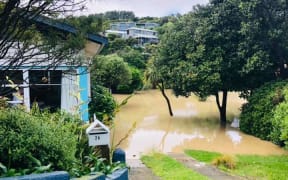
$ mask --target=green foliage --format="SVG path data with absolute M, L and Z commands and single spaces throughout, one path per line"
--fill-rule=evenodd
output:
M 222 156 L 221 155 L 220 153 L 214 152 L 210 152 L 198 150 L 185 150 L 185 154 L 186 154 L 198 160 L 199 161 L 207 163 L 211 162 L 218 157 Z
M 158 176 L 162 179 L 172 180 L 179 179 L 192 180 L 199 179 L 199 180 L 203 179 L 207 179 L 206 177 L 199 174 L 189 169 L 182 164 L 173 159 L 166 155 L 157 153 L 152 153 L 154 154 L 146 155 L 141 157 L 141 161 L 148 167 L 152 169 L 153 173 Z
M 134 67 L 129 66 L 122 58 L 115 54 L 104 56 L 99 56 L 95 58 L 91 72 L 92 80 L 92 86 L 98 84 L 108 88 L 114 93 L 131 93 L 141 88 L 143 84 L 142 79 L 142 74 L 140 70 Z
M 123 85 L 119 85 L 116 90 L 115 93 L 131 94 L 132 93 L 136 90 L 140 90 L 141 89 L 143 85 L 143 81 L 142 78 L 143 76 L 141 72 L 137 68 L 131 67 L 130 66 L 130 70 L 132 74 L 132 77 L 131 82 Z
M 109 121 L 113 120 L 115 114 L 114 113 L 114 112 L 116 108 L 116 102 L 113 97 L 111 93 L 109 92 L 107 88 L 103 87 L 102 86 L 93 84 L 92 86 L 91 93 L 92 93 L 91 100 L 89 103 L 89 110 L 90 118 L 94 116 L 92 115 L 95 114 L 98 119 L 103 121 L 105 119 Z
M 71 24 L 81 31 L 83 33 L 91 33 L 104 32 L 104 29 L 107 28 L 104 23 L 104 19 L 103 15 L 99 14 L 95 14 L 95 15 L 82 16 L 76 17 L 69 17 L 65 19 L 64 20 Z
M 128 20 L 134 20 L 135 16 L 134 12 L 130 11 L 119 11 L 113 10 L 115 11 L 109 11 L 105 12 L 104 16 L 106 19 L 118 21 L 121 20 L 119 21 L 123 20 L 127 21 Z
M 143 84 L 143 74 L 139 69 L 131 67 L 130 69 L 132 73 L 132 80 L 130 84 L 131 89 L 136 90 L 140 90 L 142 88 Z
M 237 166 L 236 170 L 231 171 L 242 176 L 258 177 L 255 179 L 262 179 L 277 180 L 275 179 L 283 180 L 287 179 L 288 157 L 287 155 L 277 156 L 274 155 L 268 156 L 246 155 L 237 155 L 238 163 L 237 161 Z
M 32 170 L 34 171 L 31 173 L 42 173 L 46 172 L 51 171 L 52 163 L 50 163 L 47 165 L 42 165 L 42 164 L 39 160 L 35 158 L 31 155 L 30 154 L 29 158 L 31 161 L 32 162 L 36 165 L 35 166 Z
M 40 111 L 36 104 L 34 104 L 29 114 L 21 109 L 17 108 L 0 109 L 0 152 L 1 156 L 0 169 L 0 177 L 24 175 L 34 173 L 41 173 L 53 170 L 64 170 L 69 171 L 70 174 L 77 177 L 88 174 L 92 172 L 101 172 L 105 174 L 109 174 L 120 168 L 126 167 L 126 165 L 118 162 L 114 163 L 105 160 L 97 155 L 98 149 L 88 146 L 88 139 L 85 132 L 88 125 L 82 125 L 81 119 L 65 113 L 59 112 L 51 114 L 48 110 Z M 114 104 L 114 109 L 116 105 L 114 99 L 110 99 Z M 103 87 L 99 87 L 99 89 L 104 91 Z M 117 110 L 113 109 L 113 116 L 116 111 Z M 112 97 L 110 93 L 108 99 Z M 121 102 L 124 104 L 127 102 Z
M 110 54 L 112 55 L 103 56 L 99 56 L 94 59 L 93 64 L 92 71 L 91 69 L 92 84 L 99 84 L 105 87 L 110 88 L 113 92 L 113 90 L 117 89 L 117 86 L 129 83 L 131 82 L 132 76 L 131 72 L 127 63 L 122 58 L 115 54 Z
M 284 78 L 287 77 L 287 69 L 284 68 L 288 54 L 287 27 L 287 17 L 283 15 L 287 13 L 287 2 L 278 0 L 276 1 L 271 0 L 265 1 L 257 0 L 253 1 L 225 0 L 218 1 L 214 0 L 206 5 L 195 7 L 193 11 L 180 17 L 176 18 L 165 25 L 166 29 L 160 28 L 161 39 L 158 52 L 156 51 L 154 66 L 160 78 L 173 89 L 176 95 L 189 96 L 192 92 L 202 98 L 211 95 L 216 95 L 220 92 L 234 91 L 245 92 L 259 87 L 265 83 L 274 80 L 278 77 Z M 226 101 L 223 97 L 222 105 L 218 106 L 220 113 L 221 121 L 227 118 L 221 118 L 225 115 L 226 109 Z M 276 77 L 274 71 L 277 70 Z
M 248 98 L 248 103 L 243 105 L 242 110 L 240 117 L 241 121 L 240 122 L 240 129 L 244 132 L 266 140 L 272 140 L 270 135 L 273 130 L 273 123 L 272 125 L 274 111 L 277 106 L 284 100 L 282 96 L 284 87 L 287 85 L 287 81 L 279 81 L 275 82 L 267 83 L 258 89 L 253 91 L 252 95 Z M 276 136 L 277 132 L 274 132 L 273 139 L 277 140 Z M 275 125 L 279 122 L 275 122 L 274 125 Z M 285 111 L 282 112 L 285 113 Z M 278 111 L 280 114 L 279 110 Z
M 129 65 L 139 69 L 144 70 L 146 66 L 146 63 L 145 58 L 142 53 L 138 50 L 136 50 L 129 48 L 125 48 L 124 50 L 119 52 L 119 56 L 123 58 L 125 62 L 127 62 Z
M 239 8 L 243 16 L 241 26 L 241 34 L 243 37 L 243 41 L 239 45 L 240 55 L 247 58 L 249 62 L 246 67 L 248 70 L 250 65 L 257 67 L 258 70 L 265 69 L 267 74 L 275 72 L 275 68 L 279 70 L 277 76 L 287 78 L 288 72 L 284 67 L 284 65 L 288 56 L 287 36 L 288 32 L 287 25 L 287 17 L 283 14 L 286 14 L 288 5 L 286 1 L 278 0 L 268 0 L 264 1 L 260 0 L 256 0 L 252 1 L 241 1 Z
M 272 123 L 273 127 L 273 129 L 271 133 L 271 140 L 276 144 L 283 146 L 285 146 L 286 149 L 288 149 L 288 86 L 287 84 L 284 88 L 283 96 L 282 97 L 282 94 L 280 99 L 284 101 L 283 102 L 279 101 L 281 102 L 275 109 L 272 113 L 273 113 Z M 276 98 L 279 99 L 278 97 Z M 285 101 L 284 99 L 285 97 Z
M 120 37 L 118 37 L 114 35 L 110 35 L 108 36 L 109 44 L 106 46 L 105 46 L 101 52 L 101 54 L 106 55 L 107 55 L 111 54 L 116 53 L 125 48 L 128 44 L 127 45 L 127 40 Z
M 273 155 L 268 156 L 246 155 L 238 155 L 236 156 L 237 160 L 237 165 L 235 169 L 228 169 L 222 168 L 223 170 L 228 171 L 233 174 L 245 177 L 245 179 L 262 179 L 277 180 L 275 179 L 283 180 L 287 179 L 288 173 L 287 169 L 288 167 L 288 156 L 286 155 L 277 156 Z M 199 159 L 198 157 L 203 157 L 207 155 L 210 156 L 214 156 L 215 152 L 210 152 L 200 151 L 188 150 L 191 152 L 195 151 L 193 152 L 195 153 L 190 153 L 189 155 L 197 160 L 201 161 L 202 158 Z M 208 163 L 212 163 L 212 160 L 209 162 Z
M 106 175 L 108 174 L 112 174 L 115 171 L 126 167 L 126 165 L 125 163 L 115 162 L 108 162 L 107 164 L 107 160 L 105 158 L 101 158 L 98 154 L 98 152 L 96 148 L 88 154 L 85 157 L 82 163 L 74 163 L 74 166 L 72 170 L 72 175 L 75 177 L 80 177 L 84 175 L 98 173 L 102 173 Z
M 101 172 L 107 175 L 108 174 L 110 174 L 119 169 L 126 167 L 126 165 L 122 163 L 118 162 L 112 163 L 107 165 L 105 162 L 107 160 L 104 158 L 102 158 L 95 156 L 92 154 L 92 155 L 85 157 L 87 158 L 86 165 L 86 166 L 90 167 L 90 169 L 91 173 L 96 172 Z
M 47 165 L 45 168 L 42 164 L 49 164 L 51 163 L 54 170 L 71 170 L 72 162 L 76 161 L 75 157 L 77 142 L 77 128 L 80 122 L 80 120 L 69 115 L 66 115 L 60 112 L 52 114 L 47 112 L 41 112 L 32 110 L 31 114 L 27 113 L 20 109 L 16 108 L 9 109 L 0 110 L 0 137 L 1 147 L 0 145 L 1 162 L 9 169 L 14 169 L 18 171 L 25 169 L 31 169 L 35 168 L 35 161 L 37 167 L 36 171 L 41 171 L 46 168 L 49 168 L 51 165 Z

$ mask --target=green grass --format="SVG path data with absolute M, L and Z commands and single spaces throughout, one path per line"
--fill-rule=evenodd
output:
M 191 157 L 192 157 L 197 160 L 202 162 L 209 163 L 211 162 L 218 157 L 222 155 L 221 154 L 216 152 L 210 152 L 198 150 L 185 150 L 185 153 Z
M 176 180 L 174 179 L 181 180 L 205 180 L 208 179 L 204 176 L 203 176 L 198 173 L 193 171 L 188 168 L 187 168 L 182 164 L 171 158 L 166 155 L 158 153 L 152 153 L 154 154 L 146 155 L 141 157 L 142 162 L 153 171 L 154 174 L 165 180 Z
M 288 178 L 288 155 L 270 156 L 245 155 L 236 155 L 236 168 L 232 170 L 224 169 L 225 171 L 229 171 L 229 174 L 230 173 L 241 176 L 248 177 L 252 179 L 257 179 L 280 180 L 287 180 Z M 185 151 L 185 153 L 193 158 L 203 162 L 210 163 L 214 160 L 213 159 L 217 157 L 215 153 L 214 152 L 200 151 L 189 150 Z M 223 169 L 223 167 L 220 168 Z

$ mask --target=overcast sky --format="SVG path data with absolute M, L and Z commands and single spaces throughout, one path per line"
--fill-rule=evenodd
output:
M 209 0 L 87 0 L 86 10 L 82 11 L 81 14 L 85 14 L 85 15 L 89 14 L 102 13 L 107 11 L 116 10 L 124 10 L 133 11 L 137 17 L 149 16 L 156 17 L 160 17 L 172 14 L 178 13 L 183 14 L 188 12 L 191 11 L 193 6 L 197 4 L 204 4 L 208 3 Z

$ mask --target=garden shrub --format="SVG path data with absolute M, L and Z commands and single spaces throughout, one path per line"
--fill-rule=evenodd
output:
M 143 82 L 142 78 L 143 76 L 140 70 L 137 69 L 133 67 L 130 67 L 130 70 L 132 74 L 132 78 L 130 83 L 129 81 L 127 84 L 122 84 L 118 85 L 116 91 L 115 89 L 114 93 L 126 94 L 130 94 L 134 92 L 136 90 L 140 90 L 143 86 Z
M 275 109 L 273 113 L 273 118 L 272 122 L 273 128 L 271 135 L 271 140 L 276 144 L 283 146 L 288 149 L 288 85 L 287 85 L 284 91 L 284 101 L 278 105 Z
M 109 121 L 113 119 L 114 117 L 114 111 L 116 107 L 116 102 L 113 97 L 111 93 L 109 92 L 107 88 L 104 87 L 99 85 L 96 85 L 92 87 L 92 95 L 91 100 L 89 104 L 89 110 L 90 118 L 94 116 L 93 115 L 95 112 L 97 119 L 98 119 L 102 121 L 106 118 Z
M 252 95 L 248 97 L 248 102 L 242 106 L 242 111 L 240 117 L 240 129 L 244 132 L 255 136 L 265 140 L 272 140 L 270 135 L 273 129 L 272 125 L 273 115 L 274 110 L 284 99 L 283 92 L 284 88 L 288 81 L 276 81 L 274 82 L 270 82 L 265 84 L 261 87 L 253 91 Z
M 31 160 L 31 157 L 35 158 L 41 162 L 44 165 L 51 163 L 54 170 L 65 170 L 69 171 L 72 167 L 72 163 L 76 160 L 75 157 L 77 141 L 77 128 L 80 122 L 79 119 L 73 117 L 59 112 L 57 113 L 42 112 L 32 109 L 31 113 L 28 113 L 19 108 L 10 108 L 6 109 L 0 109 L 0 147 L 1 161 L 8 169 L 12 168 L 17 170 L 33 168 L 34 164 Z
M 117 86 L 117 89 L 113 92 L 116 94 L 129 94 L 133 93 L 134 90 L 132 89 L 130 85 L 126 84 L 128 85 L 121 85 Z

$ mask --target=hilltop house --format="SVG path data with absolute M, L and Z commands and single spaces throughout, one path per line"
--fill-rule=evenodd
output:
M 17 67 L 10 70 L 9 69 L 9 74 L 13 73 L 13 76 L 9 77 L 11 81 L 3 84 L 0 92 L 0 96 L 5 96 L 13 107 L 13 105 L 20 103 L 25 105 L 29 112 L 33 102 L 37 102 L 40 108 L 49 108 L 52 110 L 61 109 L 72 113 L 79 112 L 83 121 L 88 121 L 88 105 L 90 97 L 90 85 L 89 62 L 83 64 L 85 65 L 77 66 L 73 66 L 66 63 L 61 64 L 52 69 L 47 69 L 47 64 L 44 62 L 40 64 L 31 66 L 28 64 Z M 87 59 L 91 58 L 100 52 L 103 46 L 109 42 L 106 37 L 94 34 L 87 34 L 85 47 L 82 51 L 82 58 Z M 59 22 L 40 16 L 34 19 L 36 22 L 42 26 L 49 26 L 49 28 L 53 28 L 58 31 L 64 32 L 70 34 L 76 34 L 77 30 L 73 27 L 67 24 Z M 5 67 L 0 63 L 0 77 L 2 80 L 6 78 L 6 74 L 8 71 L 4 71 Z M 17 84 L 18 88 L 18 97 L 12 90 Z M 40 55 L 35 57 L 35 55 L 31 61 L 37 60 L 37 58 L 44 58 L 45 55 Z M 1 59 L 0 62 L 5 61 L 5 59 Z M 9 83 L 13 81 L 13 84 Z
M 106 35 L 111 34 L 115 34 L 122 38 L 126 39 L 129 38 L 134 38 L 138 40 L 138 44 L 140 45 L 144 45 L 146 43 L 158 43 L 159 41 L 158 35 L 157 31 L 153 30 L 155 28 L 159 26 L 160 25 L 156 23 L 152 23 L 146 22 L 146 23 L 126 22 L 117 22 L 119 23 L 114 23 L 110 25 L 110 29 L 105 31 L 105 33 Z

